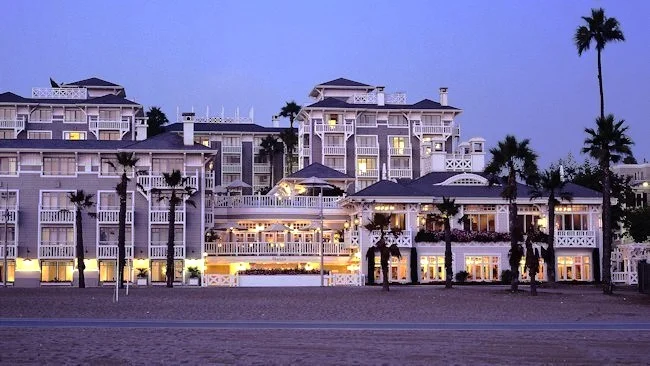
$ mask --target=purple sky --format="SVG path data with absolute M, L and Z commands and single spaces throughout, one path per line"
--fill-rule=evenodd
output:
M 160 105 L 172 120 L 178 107 L 203 115 L 208 104 L 213 114 L 220 113 L 222 105 L 231 116 L 238 105 L 243 115 L 254 105 L 256 121 L 264 126 L 288 99 L 306 104 L 308 91 L 317 83 L 343 77 L 374 85 L 385 85 L 388 91 L 406 91 L 411 103 L 427 97 L 438 101 L 438 86 L 449 86 L 449 103 L 465 110 L 460 119 L 464 139 L 474 136 L 486 137 L 490 147 L 510 132 L 521 138 L 530 138 L 543 167 L 572 151 L 579 161 L 585 126 L 592 126 L 599 111 L 595 51 L 578 57 L 571 36 L 591 7 L 604 7 L 607 15 L 617 17 L 628 41 L 607 46 L 603 59 L 606 111 L 628 121 L 637 159 L 650 158 L 650 144 L 643 144 L 643 136 L 650 136 L 650 120 L 647 116 L 650 98 L 650 2 L 646 1 L 338 1 L 316 2 L 251 1 L 159 2 L 123 1 L 98 2 L 14 2 L 4 8 L 0 30 L 3 55 L 0 59 L 0 92 L 11 91 L 27 97 L 33 86 L 48 86 L 49 76 L 62 83 L 95 76 L 126 86 L 128 96 L 147 106 Z

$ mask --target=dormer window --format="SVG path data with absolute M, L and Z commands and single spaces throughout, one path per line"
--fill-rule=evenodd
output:
M 438 152 L 443 151 L 443 144 L 441 142 L 437 142 L 435 143 L 434 144 L 434 150 Z

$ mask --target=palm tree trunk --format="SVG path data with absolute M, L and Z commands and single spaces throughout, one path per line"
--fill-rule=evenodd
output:
M 598 72 L 599 89 L 600 93 L 600 114 L 601 118 L 604 118 L 604 97 L 603 86 L 602 77 L 601 56 L 601 50 L 597 50 Z
M 552 202 L 549 198 L 548 213 L 548 241 L 547 258 L 544 259 L 547 260 L 547 282 L 554 284 L 556 280 L 555 265 L 555 252 L 554 247 L 555 225 L 555 202 Z
M 385 291 L 389 291 L 389 287 L 388 266 L 388 260 L 385 260 L 384 257 L 385 256 L 382 252 L 381 257 L 381 263 L 382 277 L 383 275 L 382 282 L 382 289 Z
M 176 191 L 172 190 L 169 206 L 168 219 L 168 237 L 167 244 L 166 267 L 166 287 L 172 288 L 174 280 L 174 257 L 175 225 L 175 204 L 176 206 L 175 197 L 175 192 Z
M 531 296 L 537 296 L 537 285 L 536 280 L 537 270 L 532 270 L 531 268 L 530 273 L 530 280 Z
M 521 260 L 519 246 L 519 231 L 517 225 L 517 205 L 515 200 L 513 199 L 510 204 L 509 211 L 509 220 L 511 239 L 511 255 L 515 256 L 515 260 L 510 260 L 511 274 L 512 272 L 511 291 L 513 292 L 517 292 L 519 283 L 519 261 Z
M 453 258 L 452 258 L 451 235 L 450 220 L 447 216 L 445 219 L 445 279 L 445 288 L 452 288 L 452 276 L 453 278 L 452 262 Z
M 78 284 L 79 288 L 85 288 L 85 277 L 84 272 L 85 268 L 84 259 L 83 231 L 82 226 L 82 219 L 81 210 L 77 209 L 75 213 L 76 229 L 76 245 L 77 263 L 79 280 Z
M 118 278 L 115 280 L 119 281 L 119 288 L 124 289 L 124 282 L 125 254 L 126 228 L 126 224 L 127 186 L 127 179 L 126 172 L 123 172 L 119 186 L 118 184 L 119 189 L 118 196 L 119 196 L 120 204 L 118 218 Z
M 606 294 L 613 294 L 613 288 L 611 278 L 611 254 L 612 250 L 611 207 L 611 194 L 610 190 L 611 182 L 611 174 L 608 164 L 601 164 L 601 169 L 603 172 L 603 192 L 602 214 L 603 242 L 602 270 L 603 292 Z
M 293 172 L 293 147 L 287 149 L 289 160 L 289 174 L 292 174 Z M 290 130 L 293 134 L 294 119 L 293 115 L 292 113 L 289 117 L 290 121 Z

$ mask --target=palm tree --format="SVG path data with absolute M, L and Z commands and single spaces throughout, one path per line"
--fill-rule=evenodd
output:
M 139 159 L 135 157 L 135 153 L 131 152 L 120 152 L 116 154 L 117 165 L 109 161 L 108 164 L 112 167 L 117 170 L 119 165 L 121 171 L 120 182 L 117 184 L 116 189 L 120 202 L 118 218 L 118 272 L 119 288 L 124 288 L 124 269 L 126 262 L 126 251 L 125 247 L 126 239 L 126 219 L 128 187 L 128 183 L 130 180 L 128 174 L 134 172 L 137 163 Z
M 158 107 L 152 106 L 149 111 L 146 112 L 147 122 L 147 137 L 150 138 L 154 136 L 164 132 L 165 130 L 164 126 L 170 122 L 163 111 Z
M 525 244 L 526 250 L 525 269 L 528 271 L 530 280 L 530 288 L 532 296 L 537 296 L 537 287 L 536 276 L 538 272 L 539 268 L 539 253 L 537 249 L 533 249 L 532 243 L 532 239 L 534 234 L 533 228 L 531 227 L 526 238 Z
M 367 258 L 374 257 L 375 252 L 380 252 L 380 264 L 383 278 L 382 285 L 382 289 L 385 291 L 389 291 L 389 278 L 388 269 L 389 261 L 391 256 L 401 259 L 401 254 L 397 244 L 388 245 L 386 241 L 386 234 L 389 233 L 396 237 L 400 235 L 402 229 L 394 228 L 390 228 L 390 221 L 392 217 L 392 214 L 375 213 L 373 219 L 370 219 L 368 223 L 364 225 L 365 229 L 369 231 L 380 231 L 380 239 L 371 247 L 370 247 L 366 255 Z M 373 273 L 368 273 L 368 276 L 373 276 Z
M 597 53 L 598 78 L 600 95 L 600 114 L 601 118 L 605 118 L 604 109 L 604 98 L 602 78 L 601 53 L 604 49 L 607 43 L 615 41 L 624 41 L 625 39 L 617 19 L 612 17 L 610 18 L 606 17 L 602 8 L 591 9 L 591 17 L 581 17 L 587 23 L 578 27 L 575 34 L 574 39 L 579 55 L 580 56 L 591 47 L 591 43 L 594 42 Z
M 624 126 L 625 120 L 616 121 L 614 115 L 610 114 L 605 117 L 600 117 L 596 119 L 597 130 L 590 128 L 586 128 L 585 131 L 588 135 L 584 142 L 584 146 L 582 152 L 588 154 L 598 162 L 599 168 L 602 175 L 602 197 L 603 199 L 602 208 L 603 247 L 602 266 L 603 288 L 604 294 L 609 294 L 613 293 L 613 286 L 611 280 L 611 274 L 612 228 L 612 212 L 611 201 L 612 173 L 610 169 L 610 164 L 619 162 L 627 156 L 632 155 L 630 147 L 634 142 L 625 134 L 629 126 Z
M 196 190 L 192 187 L 187 185 L 189 177 L 183 177 L 179 170 L 174 170 L 170 173 L 162 173 L 167 188 L 164 195 L 162 189 L 152 189 L 152 193 L 158 196 L 158 200 L 168 200 L 168 232 L 166 262 L 166 286 L 172 288 L 174 280 L 175 225 L 175 217 L 176 207 L 184 202 L 196 207 L 194 202 L 188 199 Z
M 267 135 L 260 143 L 261 149 L 259 153 L 260 157 L 268 159 L 271 167 L 271 186 L 275 185 L 274 174 L 274 163 L 275 157 L 278 153 L 282 152 L 284 148 L 281 142 L 275 137 L 271 135 Z
M 436 204 L 436 207 L 440 213 L 440 217 L 444 223 L 445 251 L 445 288 L 452 288 L 452 282 L 453 274 L 452 263 L 453 259 L 452 255 L 451 238 L 451 229 L 450 225 L 451 219 L 459 213 L 459 206 L 455 204 L 455 199 L 446 197 L 443 197 L 441 203 Z
M 85 277 L 84 272 L 85 268 L 84 259 L 84 251 L 82 219 L 82 212 L 92 207 L 94 203 L 92 200 L 94 194 L 87 194 L 82 190 L 77 190 L 76 192 L 68 194 L 68 197 L 75 208 L 76 243 L 76 250 L 77 264 L 79 275 L 79 288 L 85 288 Z M 87 212 L 91 217 L 95 217 L 95 213 Z
M 284 129 L 284 130 L 280 132 L 279 137 L 284 144 L 286 148 L 287 155 L 286 160 L 287 160 L 290 174 L 293 173 L 293 161 L 294 151 L 296 146 L 298 142 L 298 138 L 296 132 L 293 128 Z
M 280 139 L 284 142 L 287 148 L 287 158 L 289 162 L 289 171 L 293 173 L 293 151 L 297 142 L 297 137 L 296 132 L 294 128 L 294 122 L 302 107 L 294 101 L 290 101 L 285 104 L 280 111 L 279 116 L 287 118 L 288 116 L 290 123 L 290 128 L 282 132 L 287 134 L 283 138 L 283 134 L 280 135 Z
M 555 207 L 560 204 L 560 201 L 571 201 L 573 197 L 572 193 L 564 190 L 566 183 L 563 179 L 560 173 L 560 168 L 552 168 L 545 171 L 540 174 L 538 183 L 531 191 L 531 199 L 540 198 L 548 194 L 548 211 L 547 215 L 548 221 L 548 238 L 547 242 L 548 246 L 545 252 L 543 250 L 544 260 L 547 265 L 548 282 L 555 283 L 555 254 L 554 245 L 555 223 Z
M 512 291 L 518 291 L 519 273 L 519 266 L 523 253 L 523 249 L 520 243 L 522 228 L 518 228 L 517 211 L 517 205 L 516 201 L 518 196 L 517 183 L 518 178 L 531 185 L 537 180 L 537 156 L 529 146 L 530 141 L 527 138 L 520 142 L 513 135 L 507 135 L 504 140 L 499 142 L 497 147 L 491 149 L 492 159 L 485 169 L 485 171 L 490 177 L 490 184 L 494 184 L 498 182 L 504 183 L 501 196 L 509 202 L 509 229 L 511 238 L 510 261 L 511 271 L 513 275 L 511 287 Z M 504 172 L 506 177 L 500 178 Z

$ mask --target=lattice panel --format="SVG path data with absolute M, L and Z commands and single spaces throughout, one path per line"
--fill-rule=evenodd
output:
M 446 169 L 449 170 L 471 170 L 472 166 L 471 161 L 470 159 L 464 159 L 457 158 L 453 159 L 446 159 L 445 164 Z
M 561 237 L 555 236 L 555 247 L 588 247 L 595 248 L 596 246 L 595 237 L 591 236 L 569 236 Z
M 327 280 L 328 286 L 362 286 L 363 282 L 359 274 L 333 274 L 328 276 Z
M 208 274 L 203 275 L 203 282 L 206 286 L 227 287 L 238 287 L 238 280 L 237 275 L 230 275 Z
M 397 244 L 398 247 L 411 247 L 412 243 L 411 232 L 409 231 L 403 231 L 402 234 L 396 237 L 389 233 L 385 233 L 385 238 L 387 245 Z M 375 243 L 379 241 L 381 235 L 379 231 L 374 231 L 370 233 L 370 241 L 369 245 L 375 245 Z

